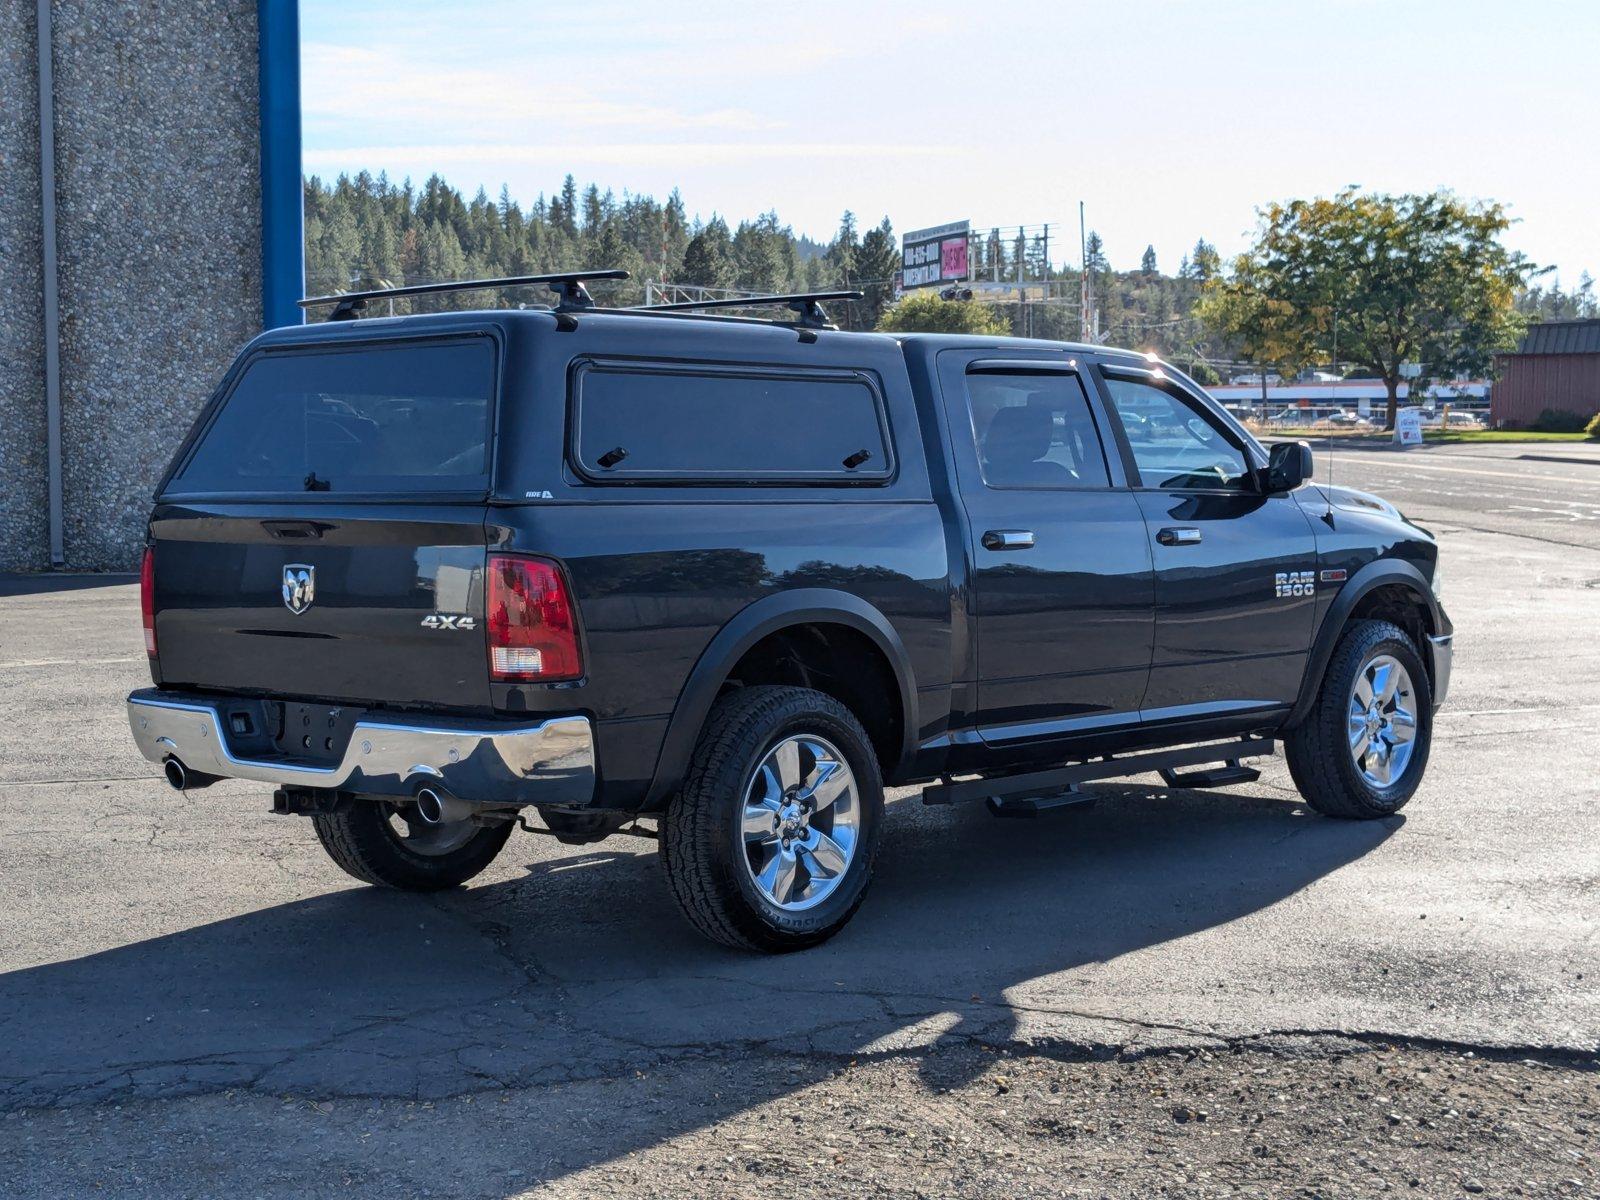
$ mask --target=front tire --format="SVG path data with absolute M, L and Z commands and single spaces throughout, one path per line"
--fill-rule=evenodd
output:
M 491 826 L 477 826 L 465 821 L 427 828 L 415 816 L 415 806 L 401 806 L 386 801 L 355 799 L 336 812 L 315 814 L 312 819 L 318 838 L 331 859 L 351 876 L 369 884 L 407 891 L 428 892 L 454 888 L 479 874 L 492 862 L 507 841 L 514 826 L 510 821 Z
M 661 824 L 660 858 L 667 882 L 688 921 L 710 939 L 738 949 L 780 953 L 816 946 L 841 929 L 861 905 L 872 874 L 883 814 L 882 784 L 876 756 L 860 723 L 844 705 L 824 693 L 797 687 L 762 686 L 739 689 L 720 699 L 707 719 L 683 786 L 671 802 Z
M 1430 681 L 1417 648 L 1402 628 L 1384 620 L 1364 620 L 1351 623 L 1337 644 L 1310 715 L 1284 738 L 1287 764 L 1299 792 L 1314 810 L 1332 817 L 1369 820 L 1394 814 L 1410 799 L 1421 782 L 1430 753 L 1433 709 Z

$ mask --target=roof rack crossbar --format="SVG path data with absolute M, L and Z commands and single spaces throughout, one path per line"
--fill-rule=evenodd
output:
M 323 304 L 335 305 L 328 321 L 357 319 L 373 300 L 457 291 L 545 284 L 560 297 L 556 311 L 593 308 L 594 303 L 584 285 L 586 281 L 629 278 L 629 272 L 618 269 L 567 272 L 554 274 L 453 281 L 310 297 L 298 301 L 299 306 L 306 309 Z
M 706 309 L 725 309 L 785 305 L 797 314 L 795 324 L 808 328 L 829 328 L 829 322 L 820 302 L 842 300 L 861 300 L 865 294 L 857 290 L 834 291 L 685 301 L 639 306 L 634 311 L 688 311 Z

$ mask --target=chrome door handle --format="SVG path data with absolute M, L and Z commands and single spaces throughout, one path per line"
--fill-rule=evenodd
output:
M 1171 527 L 1161 529 L 1157 534 L 1157 540 L 1161 545 L 1175 546 L 1199 544 L 1202 540 L 1201 532 L 1198 528 L 1186 527 Z
M 1001 529 L 987 531 L 982 535 L 981 544 L 985 549 L 993 551 L 1014 550 L 1030 548 L 1034 547 L 1034 532 L 1029 530 Z

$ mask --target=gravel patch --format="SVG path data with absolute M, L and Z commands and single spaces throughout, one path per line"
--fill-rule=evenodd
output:
M 666 1197 L 829 1196 L 918 1197 L 1280 1197 L 1400 1196 L 1590 1197 L 1600 1193 L 1595 1156 L 1600 1080 L 1596 1062 L 1483 1058 L 1473 1052 L 1285 1041 L 1274 1049 L 1194 1050 L 1107 1060 L 970 1048 L 854 1061 L 781 1056 L 678 1063 L 621 1078 L 427 1101 L 320 1099 L 238 1093 L 87 1108 L 12 1113 L 0 1122 L 0 1177 L 14 1195 L 163 1197 L 252 1196 Z

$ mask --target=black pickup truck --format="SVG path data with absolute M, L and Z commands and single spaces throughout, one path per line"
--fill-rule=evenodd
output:
M 1439 603 L 1436 541 L 1379 498 L 1314 483 L 1304 443 L 1264 447 L 1188 378 L 1150 356 L 1093 346 L 994 337 L 850 334 L 828 327 L 815 297 L 789 298 L 784 321 L 690 311 L 595 308 L 577 275 L 546 280 L 562 297 L 554 307 L 363 319 L 364 295 L 340 297 L 333 321 L 267 332 L 242 350 L 178 451 L 157 492 L 142 569 L 143 619 L 153 685 L 128 697 L 137 745 L 181 789 L 232 777 L 273 785 L 275 811 L 310 815 L 331 858 L 359 880 L 419 891 L 459 885 L 487 867 L 517 826 L 580 843 L 623 832 L 658 836 L 666 881 L 690 921 L 714 940 L 769 952 L 810 946 L 838 931 L 862 902 L 880 842 L 886 784 L 924 784 L 924 803 L 987 802 L 998 815 L 1031 814 L 1081 801 L 1086 781 L 1160 770 L 1171 787 L 1215 787 L 1256 778 L 1247 761 L 1283 742 L 1294 781 L 1310 806 L 1333 817 L 1391 815 L 1418 788 L 1451 669 L 1452 627 Z

